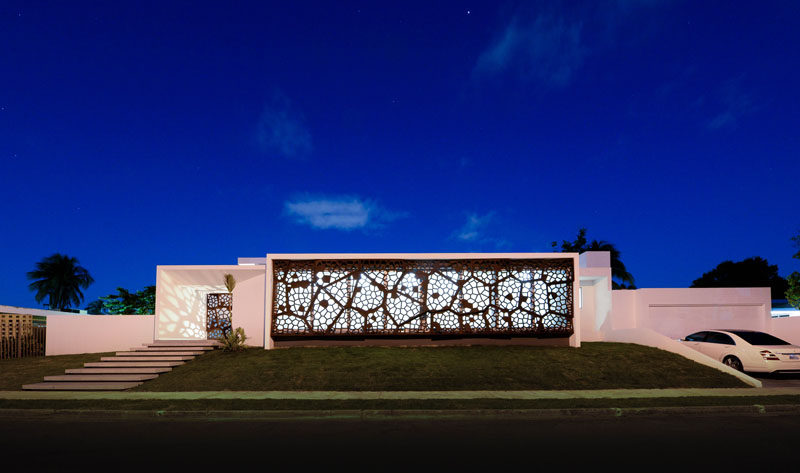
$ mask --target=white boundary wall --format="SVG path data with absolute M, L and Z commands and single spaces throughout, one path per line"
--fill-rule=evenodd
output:
M 155 319 L 153 315 L 89 315 L 41 309 L 0 305 L 0 312 L 22 314 L 47 317 L 46 347 L 45 352 L 46 356 L 73 354 L 94 353 L 127 350 L 153 341 L 153 328 Z
M 124 351 L 153 341 L 153 333 L 154 315 L 89 315 L 69 314 L 67 315 L 47 315 L 47 325 L 46 356 L 55 355 Z

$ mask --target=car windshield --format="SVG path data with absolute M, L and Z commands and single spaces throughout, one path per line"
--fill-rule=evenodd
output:
M 762 332 L 740 331 L 730 331 L 752 345 L 790 345 L 790 343 L 768 334 Z

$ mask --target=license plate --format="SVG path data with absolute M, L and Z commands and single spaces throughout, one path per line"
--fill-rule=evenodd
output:
M 790 360 L 800 360 L 800 355 L 796 354 L 790 354 L 789 357 Z

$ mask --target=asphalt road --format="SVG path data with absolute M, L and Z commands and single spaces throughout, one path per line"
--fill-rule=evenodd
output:
M 0 448 L 3 471 L 243 471 L 257 468 L 263 471 L 374 471 L 430 471 L 481 470 L 492 473 L 522 466 L 526 472 L 545 468 L 569 471 L 582 467 L 594 471 L 607 464 L 615 471 L 633 469 L 644 471 L 736 471 L 755 466 L 760 472 L 772 467 L 791 467 L 796 463 L 800 415 L 728 414 L 662 415 L 642 417 L 574 417 L 528 420 L 510 418 L 463 420 L 295 420 L 283 421 L 201 420 L 197 421 L 166 419 L 140 420 L 0 420 Z

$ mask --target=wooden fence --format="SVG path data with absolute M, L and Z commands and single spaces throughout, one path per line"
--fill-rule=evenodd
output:
M 46 317 L 40 317 L 24 314 L 11 314 L 1 313 L 0 318 L 0 359 L 7 359 L 31 356 L 44 356 L 46 343 Z

